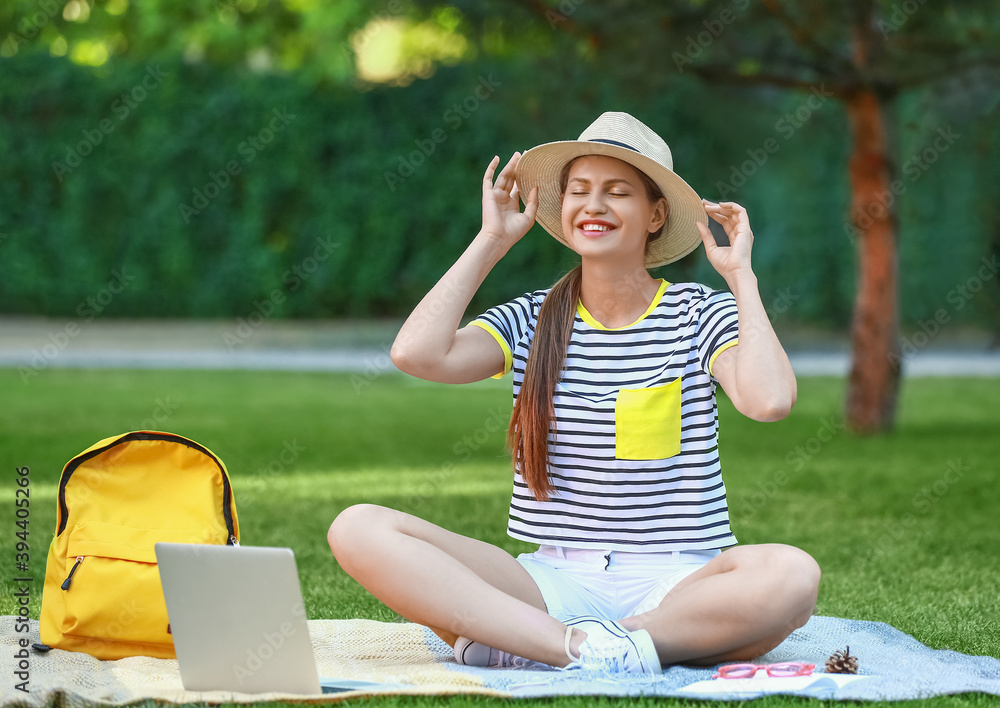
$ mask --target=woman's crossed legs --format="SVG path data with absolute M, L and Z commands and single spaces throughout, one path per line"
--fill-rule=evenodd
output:
M 712 665 L 722 662 L 754 659 L 776 647 L 793 631 L 807 622 L 815 607 L 820 577 L 819 565 L 806 553 L 792 546 L 780 544 L 760 544 L 729 548 L 671 589 L 657 607 L 645 613 L 619 621 L 628 630 L 646 629 L 652 637 L 663 666 L 678 663 Z
M 409 514 L 373 505 L 357 505 L 344 510 L 331 525 L 328 538 L 333 554 L 345 571 L 388 607 L 413 622 L 428 626 L 451 645 L 459 635 L 512 654 L 559 667 L 569 663 L 564 646 L 566 625 L 547 614 L 542 595 L 529 574 L 512 555 L 495 546 L 456 534 Z M 676 585 L 654 610 L 619 621 L 629 630 L 645 629 L 651 636 L 663 665 L 682 663 L 710 665 L 724 661 L 756 658 L 778 645 L 790 632 L 806 623 L 815 605 L 820 570 L 808 553 L 779 543 L 730 548 Z M 571 649 L 575 655 L 586 634 L 574 628 Z

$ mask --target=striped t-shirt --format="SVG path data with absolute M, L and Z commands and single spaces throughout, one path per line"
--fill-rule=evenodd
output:
M 537 501 L 516 469 L 507 532 L 513 538 L 550 545 L 618 551 L 656 551 L 723 548 L 737 543 L 730 529 L 726 493 L 721 474 L 717 437 L 717 408 L 711 366 L 721 352 L 737 343 L 737 308 L 732 294 L 692 283 L 670 284 L 663 280 L 648 310 L 632 325 L 611 329 L 602 326 L 579 302 L 565 364 L 554 395 L 555 427 L 549 434 L 549 474 L 555 490 L 547 501 Z M 504 351 L 505 367 L 498 377 L 513 369 L 513 396 L 519 393 L 540 307 L 548 289 L 531 292 L 487 311 L 471 323 L 491 333 Z

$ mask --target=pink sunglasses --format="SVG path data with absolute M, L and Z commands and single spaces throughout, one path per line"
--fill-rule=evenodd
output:
M 798 662 L 787 662 L 765 665 L 745 664 L 733 664 L 720 667 L 712 678 L 735 679 L 753 678 L 759 670 L 766 670 L 769 677 L 790 677 L 811 675 L 815 668 L 814 664 Z

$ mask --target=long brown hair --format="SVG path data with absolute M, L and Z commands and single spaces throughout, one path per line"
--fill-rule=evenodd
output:
M 545 298 L 540 309 L 521 387 L 514 406 L 507 434 L 507 443 L 511 450 L 515 467 L 519 466 L 523 479 L 537 500 L 544 501 L 555 491 L 548 473 L 548 435 L 555 422 L 553 401 L 556 385 L 562 372 L 580 296 L 582 267 L 576 266 L 559 280 L 551 289 Z M 663 195 L 656 183 L 640 170 L 635 169 L 642 182 L 650 202 L 655 204 Z M 576 157 L 563 167 L 560 177 L 560 195 L 565 193 L 571 166 Z M 662 235 L 665 226 L 649 234 L 646 245 Z

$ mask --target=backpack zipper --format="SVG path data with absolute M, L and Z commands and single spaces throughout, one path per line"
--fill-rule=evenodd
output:
M 75 563 L 70 571 L 69 575 L 67 577 L 63 582 L 61 586 L 61 590 L 68 590 L 70 586 L 73 576 L 84 559 L 84 556 L 78 556 Z

